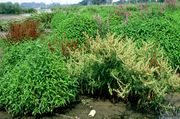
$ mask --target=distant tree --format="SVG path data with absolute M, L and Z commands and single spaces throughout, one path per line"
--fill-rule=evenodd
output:
M 27 9 L 23 9 L 23 13 L 37 13 L 37 10 L 33 8 L 29 8 Z
M 18 3 L 14 3 L 14 4 L 10 2 L 6 2 L 8 3 L 0 3 L 0 14 L 16 14 L 25 13 L 29 13 L 30 12 L 31 13 L 36 11 L 33 9 L 25 9 L 21 8 L 21 7 Z
M 0 14 L 19 14 L 21 10 L 21 8 L 18 3 L 12 4 L 14 3 L 9 2 L 7 3 L 0 3 Z
M 88 5 L 92 4 L 97 5 L 104 4 L 108 4 L 112 3 L 112 0 L 84 0 L 78 4 L 84 5 Z
M 84 5 L 88 5 L 88 1 L 90 0 L 84 0 L 80 2 L 79 3 L 79 4 Z
M 101 4 L 105 4 L 106 2 L 106 0 L 92 0 L 92 3 L 97 5 Z

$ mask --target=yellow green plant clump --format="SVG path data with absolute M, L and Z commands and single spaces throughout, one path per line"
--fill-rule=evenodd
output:
M 136 104 L 138 108 L 159 110 L 160 109 L 165 109 L 166 106 L 163 105 L 164 99 L 169 90 L 177 88 L 176 89 L 180 87 L 178 83 L 180 80 L 173 72 L 172 68 L 168 65 L 168 61 L 164 58 L 162 50 L 153 43 L 144 43 L 142 47 L 138 49 L 133 41 L 127 38 L 115 38 L 114 35 L 111 35 L 106 38 L 102 39 L 99 37 L 93 39 L 89 37 L 86 43 L 83 47 L 71 52 L 71 56 L 67 63 L 71 76 L 77 78 L 79 82 L 80 87 L 79 89 L 82 94 L 93 94 L 91 95 L 99 94 L 105 96 L 109 95 L 115 97 L 130 101 L 132 104 Z

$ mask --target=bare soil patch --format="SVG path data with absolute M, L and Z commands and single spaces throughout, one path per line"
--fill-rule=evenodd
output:
M 0 20 L 9 20 L 7 21 L 16 20 L 21 20 L 29 17 L 31 15 L 29 14 L 24 14 L 16 15 L 12 15 L 0 14 Z

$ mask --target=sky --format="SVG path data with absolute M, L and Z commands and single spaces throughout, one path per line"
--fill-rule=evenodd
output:
M 0 0 L 0 2 L 14 2 L 12 3 L 16 2 L 20 3 L 25 2 L 39 2 L 37 3 L 42 2 L 43 2 L 48 4 L 53 2 L 57 2 L 61 4 L 71 4 L 78 3 L 83 0 Z M 117 0 L 112 0 L 115 1 L 119 1 Z

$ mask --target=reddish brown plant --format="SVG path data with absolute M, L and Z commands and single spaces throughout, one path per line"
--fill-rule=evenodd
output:
M 69 50 L 70 52 L 70 50 L 74 50 L 78 48 L 78 42 L 76 41 L 63 41 L 61 44 L 61 53 L 65 56 L 69 56 L 70 54 Z
M 50 43 L 48 43 L 48 49 L 52 52 L 56 51 L 55 50 L 52 46 L 52 44 Z
M 25 38 L 29 38 L 33 39 L 37 37 L 38 35 L 38 30 L 37 32 L 38 26 L 38 22 L 36 21 L 30 20 L 26 20 L 28 21 L 25 21 L 21 23 L 14 23 L 10 25 L 10 29 L 8 34 L 9 38 L 10 41 L 15 42 L 21 41 L 25 39 Z

